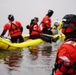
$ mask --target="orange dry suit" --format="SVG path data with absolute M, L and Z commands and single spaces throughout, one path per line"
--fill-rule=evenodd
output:
M 57 53 L 56 59 L 55 68 L 53 70 L 55 74 L 56 75 L 76 75 L 76 41 L 75 43 L 76 40 L 72 39 L 74 40 L 68 40 L 66 41 L 58 48 Z M 54 75 L 53 73 L 52 75 Z
M 42 28 L 51 28 L 51 21 L 50 17 L 46 15 L 43 19 L 42 22 Z
M 8 23 L 4 25 L 4 27 L 5 33 L 3 34 L 5 34 L 8 29 L 9 31 L 9 33 L 11 37 L 15 37 L 21 35 L 22 33 L 21 27 L 22 29 L 22 27 L 20 22 L 16 21 L 13 23 Z
M 30 27 L 31 31 L 31 35 L 30 33 L 31 37 L 33 35 L 37 35 L 41 33 L 40 25 L 39 27 L 38 24 L 32 24 Z
M 51 29 L 50 31 L 51 27 L 51 20 L 49 16 L 47 14 L 43 19 L 41 23 L 42 25 L 42 31 L 43 33 L 52 34 Z
M 34 24 L 30 25 L 29 30 L 30 28 L 30 38 L 37 38 L 41 36 L 39 35 L 42 31 L 40 27 L 40 25 L 39 27 L 37 23 L 32 23 Z

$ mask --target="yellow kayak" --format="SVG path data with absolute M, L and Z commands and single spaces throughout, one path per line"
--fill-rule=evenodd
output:
M 35 40 L 31 39 L 28 39 L 28 40 L 21 43 L 12 43 L 8 40 L 0 37 L 0 50 L 12 50 L 25 48 L 29 47 L 34 46 L 43 42 L 43 40 L 39 39 L 33 39 Z

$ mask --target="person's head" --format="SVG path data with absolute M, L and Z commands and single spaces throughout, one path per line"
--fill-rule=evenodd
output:
M 38 17 L 34 17 L 34 22 L 33 20 L 34 24 L 37 24 L 39 20 L 39 18 Z
M 47 16 L 48 15 L 50 17 L 53 15 L 54 11 L 52 10 L 48 10 Z
M 34 21 L 37 21 L 38 23 L 39 19 L 38 17 L 34 17 Z
M 14 16 L 11 14 L 8 15 L 8 20 L 10 21 L 14 21 Z
M 65 15 L 62 19 L 62 33 L 66 35 L 67 36 L 71 34 L 72 36 L 76 35 L 76 26 L 75 22 L 76 22 L 75 20 L 76 20 L 75 18 L 76 18 L 76 15 L 70 14 Z M 74 21 L 73 19 L 74 19 L 75 19 Z
M 54 25 L 55 26 L 59 26 L 59 22 L 61 22 L 59 20 L 55 20 Z

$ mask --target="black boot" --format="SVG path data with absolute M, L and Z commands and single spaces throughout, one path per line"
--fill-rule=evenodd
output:
M 52 38 L 52 42 L 57 42 L 59 40 L 59 36 L 55 38 Z

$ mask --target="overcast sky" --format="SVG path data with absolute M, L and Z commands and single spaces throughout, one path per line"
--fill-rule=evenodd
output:
M 39 23 L 40 23 L 42 19 L 45 15 L 49 9 L 55 10 L 54 11 L 54 13 L 52 17 L 51 16 L 52 20 L 52 25 L 56 19 L 62 20 L 61 19 L 64 15 L 69 13 L 72 14 L 76 14 L 76 0 L 0 0 L 0 34 L 2 32 L 4 24 L 8 22 L 8 19 L 7 18 L 9 14 L 13 14 L 15 18 L 15 20 L 17 20 L 21 22 L 24 28 L 23 34 L 29 33 L 28 32 L 27 28 L 26 30 L 26 25 L 29 24 L 31 19 L 35 17 L 39 17 Z

